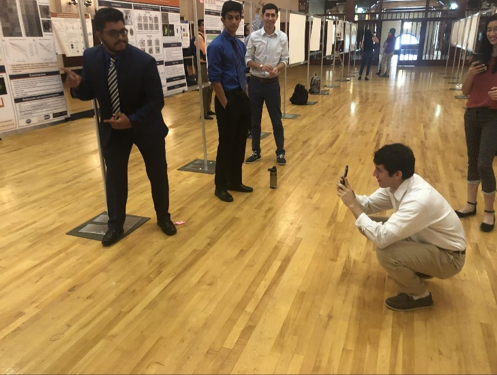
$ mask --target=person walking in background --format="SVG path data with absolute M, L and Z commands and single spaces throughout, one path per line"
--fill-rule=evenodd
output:
M 200 65 L 203 88 L 203 102 L 204 118 L 210 120 L 214 118 L 210 115 L 213 115 L 216 113 L 211 110 L 212 96 L 213 91 L 212 87 L 208 83 L 207 67 L 206 58 L 206 47 L 204 31 L 204 20 L 199 18 L 198 23 L 198 37 L 195 41 L 195 46 L 197 46 L 197 41 L 200 53 Z
M 233 198 L 228 190 L 250 193 L 253 189 L 242 184 L 242 166 L 244 159 L 247 135 L 251 120 L 250 100 L 246 94 L 245 59 L 246 48 L 243 42 L 236 38 L 236 33 L 240 24 L 243 11 L 242 5 L 234 1 L 226 1 L 223 5 L 221 13 L 221 20 L 225 29 L 210 43 L 207 49 L 208 65 L 208 76 L 215 93 L 215 105 L 219 137 L 219 142 L 216 160 L 215 183 L 215 195 L 224 202 L 232 202 Z
M 163 91 L 156 60 L 152 56 L 129 44 L 123 16 L 119 10 L 112 8 L 101 8 L 95 13 L 94 26 L 102 44 L 84 51 L 82 76 L 64 68 L 73 97 L 83 100 L 90 100 L 97 98 L 100 109 L 99 136 L 107 170 L 106 179 L 106 191 L 108 211 L 108 230 L 101 241 L 104 246 L 109 246 L 120 240 L 123 235 L 123 228 L 126 217 L 126 206 L 128 194 L 128 161 L 133 144 L 137 145 L 144 160 L 151 185 L 158 225 L 166 235 L 176 235 L 176 228 L 170 219 L 169 206 L 169 190 L 165 146 L 165 140 L 168 130 L 161 113 L 164 103 Z
M 262 111 L 265 102 L 271 119 L 276 146 L 276 162 L 281 165 L 286 165 L 284 142 L 284 132 L 282 120 L 280 89 L 278 74 L 284 70 L 288 63 L 289 56 L 287 35 L 276 28 L 275 24 L 278 18 L 278 6 L 268 3 L 262 8 L 263 18 L 265 23 L 263 28 L 252 33 L 248 44 L 245 58 L 251 73 L 251 78 L 249 84 L 249 95 L 252 113 L 252 154 L 246 159 L 246 163 L 252 163 L 261 159 L 261 148 L 260 143 Z
M 374 55 L 374 47 L 377 42 L 378 44 L 378 39 L 372 35 L 371 30 L 367 29 L 365 31 L 364 37 L 361 43 L 361 48 L 363 53 L 360 70 L 358 79 L 361 80 L 362 74 L 365 66 L 367 63 L 367 68 L 366 73 L 365 80 L 369 80 L 369 76 L 371 65 Z
M 378 75 L 387 78 L 390 76 L 390 72 L 391 60 L 393 56 L 395 49 L 396 39 L 395 35 L 396 29 L 392 27 L 389 31 L 388 36 L 383 46 L 384 52 L 383 50 L 383 55 L 380 69 L 377 74 Z
M 461 209 L 455 211 L 457 215 L 462 218 L 476 215 L 478 188 L 481 182 L 484 199 L 484 217 L 479 229 L 484 232 L 489 232 L 493 230 L 495 225 L 495 212 L 494 207 L 496 188 L 496 181 L 493 166 L 493 160 L 497 150 L 497 19 L 497 15 L 493 15 L 487 20 L 480 50 L 482 56 L 479 61 L 472 61 L 462 88 L 463 94 L 469 96 L 466 106 L 467 107 L 464 117 L 468 161 L 467 184 L 467 204 Z

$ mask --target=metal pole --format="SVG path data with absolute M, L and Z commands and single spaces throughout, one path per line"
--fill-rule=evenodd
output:
M 287 77 L 287 73 L 288 67 L 289 66 L 285 67 L 284 75 L 283 94 L 283 112 L 282 116 L 284 119 L 286 112 L 286 97 Z M 289 29 L 288 25 L 289 19 L 289 12 L 290 11 L 286 10 L 286 26 L 285 31 L 288 37 L 289 33 Z M 289 61 L 288 66 L 290 62 L 291 61 Z
M 94 113 L 94 118 L 95 130 L 97 141 L 99 156 L 102 178 L 103 187 L 105 204 L 107 208 L 106 182 L 106 171 L 105 162 L 103 156 L 100 137 L 99 133 L 98 108 L 98 104 L 95 98 L 92 101 L 92 105 Z M 78 5 L 79 16 L 82 28 L 83 37 L 85 49 L 89 48 L 88 30 L 87 29 L 85 14 L 86 14 L 86 8 L 83 2 L 79 0 Z M 96 7 L 98 11 L 98 6 L 96 3 Z
M 200 52 L 199 47 L 200 43 L 196 43 L 197 69 L 197 83 L 199 90 L 200 111 L 200 115 L 202 127 L 202 138 L 204 158 L 204 167 L 205 171 L 208 171 L 207 154 L 206 138 L 205 123 L 204 113 L 203 98 L 203 84 L 201 71 Z M 197 4 L 196 0 L 193 1 L 194 25 L 194 37 L 198 39 L 198 23 Z
M 307 69 L 307 78 L 306 85 L 309 89 L 310 91 L 310 63 L 311 47 L 311 36 L 312 20 L 312 16 L 307 15 L 309 21 L 308 24 L 308 50 Z
M 322 22 L 321 29 L 321 45 L 322 49 L 321 58 L 321 70 L 320 72 L 321 82 L 324 82 L 323 75 L 323 69 L 325 50 L 324 38 L 325 30 L 325 24 L 326 20 L 322 18 L 321 17 Z
M 286 99 L 287 77 L 287 71 L 290 66 L 290 60 L 288 64 L 285 68 L 284 73 L 283 98 L 283 107 L 282 118 L 285 119 L 294 119 L 300 116 L 301 115 L 295 114 L 290 114 L 286 113 Z M 286 27 L 285 31 L 287 35 L 288 37 L 289 35 L 289 16 L 290 10 L 286 10 Z

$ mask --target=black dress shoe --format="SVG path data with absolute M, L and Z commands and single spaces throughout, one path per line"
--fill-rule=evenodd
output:
M 209 120 L 213 120 L 213 117 L 207 114 L 205 116 L 204 114 L 204 119 Z
M 227 190 L 229 190 L 241 192 L 248 193 L 253 192 L 253 188 L 251 187 L 246 186 L 242 184 L 236 185 L 228 184 L 228 186 Z
M 215 115 L 217 114 L 213 111 L 210 110 L 206 113 L 209 115 Z
M 177 232 L 176 226 L 174 224 L 169 218 L 168 220 L 161 221 L 163 220 L 158 220 L 157 224 L 162 230 L 166 235 L 171 236 L 176 234 Z
M 467 203 L 474 206 L 474 210 L 469 212 L 464 213 L 460 212 L 457 210 L 455 210 L 456 215 L 460 218 L 463 218 L 476 215 L 477 211 L 476 209 L 477 203 L 470 202 L 468 201 Z
M 223 190 L 215 189 L 215 195 L 221 200 L 225 202 L 233 202 L 233 197 L 229 194 L 227 190 Z
M 124 233 L 123 229 L 113 230 L 115 229 L 111 230 L 108 230 L 105 234 L 102 240 L 102 245 L 107 247 L 119 241 L 122 237 Z

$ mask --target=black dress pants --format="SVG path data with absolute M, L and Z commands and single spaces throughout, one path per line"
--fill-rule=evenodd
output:
M 147 174 L 151 184 L 152 196 L 157 217 L 161 221 L 170 219 L 169 208 L 169 191 L 164 138 L 157 138 L 151 137 L 145 141 L 136 139 L 132 129 L 120 130 L 113 129 L 111 138 L 103 150 L 104 157 L 107 169 L 106 184 L 107 202 L 108 214 L 109 218 L 108 225 L 109 230 L 122 228 L 126 217 L 126 206 L 128 194 L 128 163 L 130 154 L 133 144 L 136 144 L 144 160 Z
M 223 107 L 216 96 L 215 101 L 215 106 L 219 137 L 219 141 L 216 161 L 215 184 L 216 188 L 220 190 L 226 190 L 229 183 L 236 185 L 242 184 L 242 165 L 244 161 L 247 133 L 251 126 L 251 116 L 250 101 L 244 91 L 238 90 L 226 92 L 228 103 L 225 109 Z

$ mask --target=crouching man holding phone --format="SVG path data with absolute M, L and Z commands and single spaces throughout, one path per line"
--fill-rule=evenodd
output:
M 392 310 L 407 311 L 432 307 L 433 303 L 432 296 L 422 279 L 436 277 L 442 279 L 451 277 L 460 272 L 465 262 L 465 235 L 459 219 L 443 196 L 418 175 L 414 174 L 415 158 L 411 149 L 403 144 L 392 144 L 384 146 L 375 152 L 373 161 L 375 165 L 373 175 L 377 180 L 380 188 L 370 196 L 360 196 L 355 194 L 346 177 L 343 185 L 340 181 L 337 185 L 338 195 L 356 218 L 356 225 L 359 231 L 375 243 L 377 259 L 390 276 L 399 284 L 401 294 L 385 299 L 385 305 Z M 393 209 L 394 213 L 388 218 L 371 218 L 367 215 L 383 211 Z

